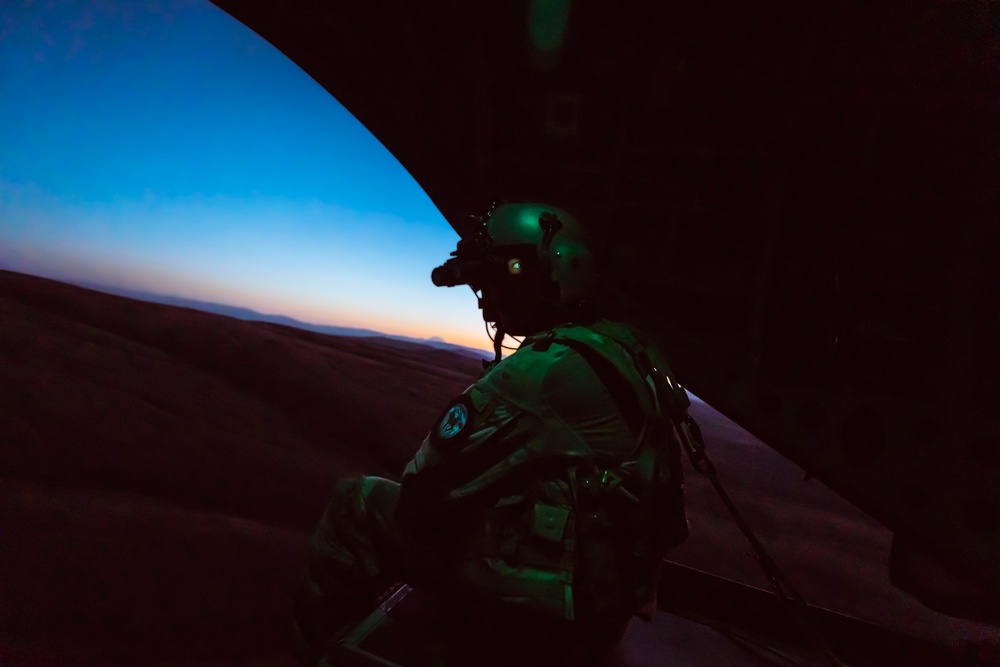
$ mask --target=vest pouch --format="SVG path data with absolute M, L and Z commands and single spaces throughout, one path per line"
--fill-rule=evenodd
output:
M 519 564 L 553 572 L 563 572 L 568 578 L 573 569 L 574 536 L 574 524 L 572 511 L 568 508 L 536 502 L 531 509 L 523 539 L 517 557 Z
M 569 508 L 559 507 L 536 503 L 532 514 L 530 531 L 533 535 L 546 541 L 557 545 L 562 543 L 570 513 Z
M 525 532 L 529 524 L 530 507 L 526 496 L 517 494 L 500 497 L 488 513 L 485 529 L 472 544 L 472 552 L 478 555 L 494 558 L 500 558 L 512 564 L 517 562 L 517 556 Z

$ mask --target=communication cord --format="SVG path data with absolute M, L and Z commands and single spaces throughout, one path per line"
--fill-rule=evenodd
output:
M 831 667 L 848 667 L 833 652 L 809 611 L 806 601 L 783 573 L 754 533 L 719 480 L 714 463 L 708 458 L 700 428 L 695 420 L 688 413 L 683 418 L 674 420 L 676 429 L 693 467 L 698 472 L 709 479 L 719 496 L 752 547 L 754 555 L 776 595 L 788 605 L 800 622 L 807 637 L 817 651 Z

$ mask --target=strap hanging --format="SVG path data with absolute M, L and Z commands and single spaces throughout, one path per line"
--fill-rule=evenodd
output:
M 775 594 L 790 607 L 798 619 L 807 638 L 831 667 L 846 667 L 829 646 L 820 628 L 812 617 L 806 602 L 768 553 L 741 514 L 719 479 L 714 463 L 708 458 L 700 428 L 695 420 L 688 413 L 683 419 L 675 420 L 675 427 L 693 468 L 702 475 L 706 476 L 752 547 L 755 558 L 766 576 Z

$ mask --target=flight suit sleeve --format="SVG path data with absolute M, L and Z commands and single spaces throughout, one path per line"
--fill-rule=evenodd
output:
M 592 430 L 608 431 L 607 420 L 595 419 L 593 410 L 586 414 L 587 427 L 583 427 L 584 416 L 579 413 L 580 408 L 594 408 L 593 394 L 607 391 L 585 366 L 581 367 L 570 350 L 553 348 L 541 354 L 528 349 L 517 352 L 448 405 L 433 426 L 403 474 L 397 520 L 403 528 L 417 531 L 466 517 L 473 521 L 476 511 L 485 509 L 506 493 L 544 475 L 564 472 L 572 462 L 594 456 Z M 616 418 L 612 400 L 599 403 Z M 574 406 L 572 415 L 565 406 Z
M 406 465 L 401 482 L 400 501 L 397 511 L 397 522 L 403 528 L 411 531 L 444 521 L 460 509 L 454 490 L 467 484 L 485 467 L 489 467 L 502 457 L 501 451 L 516 444 L 510 437 L 522 418 L 522 412 L 496 400 L 474 385 L 450 403 L 436 420 L 411 461 Z

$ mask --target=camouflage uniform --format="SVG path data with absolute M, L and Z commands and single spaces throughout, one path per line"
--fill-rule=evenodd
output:
M 310 542 L 310 609 L 336 610 L 328 620 L 333 626 L 364 610 L 380 587 L 402 578 L 469 606 L 551 622 L 603 649 L 618 640 L 629 618 L 655 601 L 656 569 L 664 553 L 688 535 L 682 500 L 679 451 L 670 422 L 661 416 L 654 374 L 668 372 L 660 354 L 625 326 L 601 320 L 589 326 L 565 325 L 526 339 L 518 351 L 497 364 L 445 409 L 403 474 L 401 485 L 373 476 L 342 481 Z

